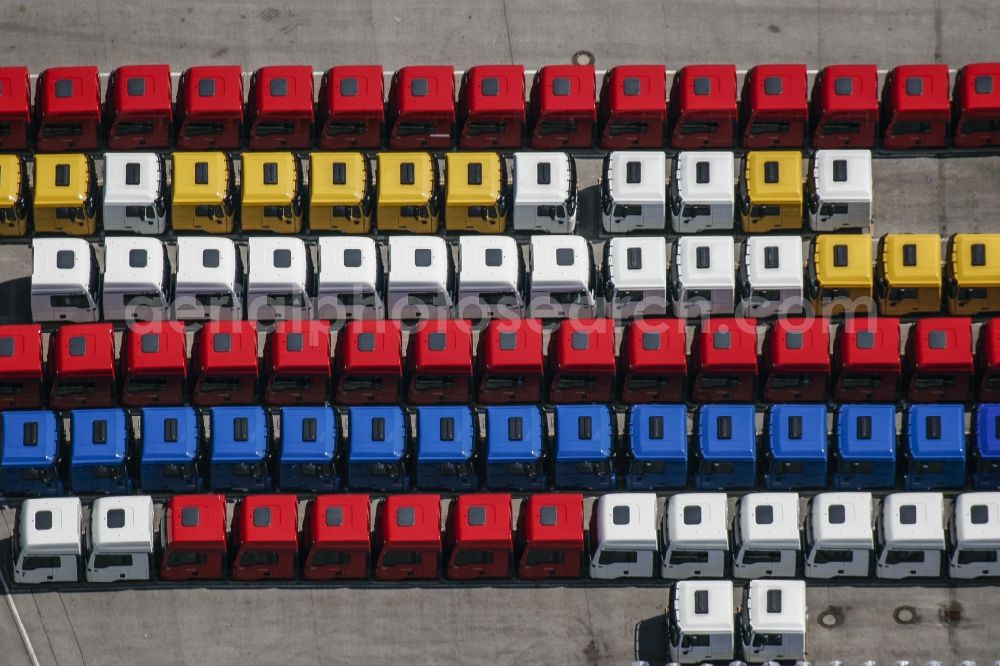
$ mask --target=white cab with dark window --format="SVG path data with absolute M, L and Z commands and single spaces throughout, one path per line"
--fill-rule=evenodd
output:
M 732 152 L 679 152 L 674 159 L 674 168 L 669 190 L 669 200 L 671 228 L 674 233 L 691 234 L 706 231 L 733 231 L 735 215 L 735 194 L 734 179 L 735 159 Z
M 763 492 L 746 494 L 739 501 L 738 512 L 734 525 L 733 541 L 734 545 L 733 574 L 735 578 L 750 579 L 768 577 L 794 577 L 797 572 L 797 565 L 801 544 L 799 522 L 799 499 L 796 493 Z
M 950 551 L 949 556 L 949 573 L 952 578 L 965 579 L 1000 576 L 1000 492 L 972 492 L 959 494 L 954 500 L 949 528 Z
M 312 312 L 312 293 L 313 273 L 309 252 L 301 239 L 290 237 L 251 237 L 248 242 L 248 270 L 246 297 L 246 318 L 252 320 L 309 319 Z
M 583 236 L 571 235 L 535 236 L 530 239 L 530 254 L 531 270 L 529 274 L 529 316 L 541 318 L 557 318 L 566 317 L 583 318 L 595 316 L 595 302 L 593 294 L 594 270 L 590 244 Z
M 389 258 L 386 314 L 389 319 L 432 319 L 449 317 L 453 303 L 451 295 L 452 269 L 451 254 L 444 238 L 429 236 L 409 237 L 395 236 L 389 239 Z
M 672 661 L 682 664 L 700 664 L 706 662 L 728 661 L 734 657 L 735 629 L 733 594 L 733 585 L 731 581 L 680 581 L 673 586 L 667 620 L 669 655 Z
M 816 494 L 810 501 L 805 520 L 805 541 L 804 570 L 807 578 L 830 579 L 841 577 L 865 577 L 870 576 L 874 550 L 874 538 L 872 496 L 870 492 L 831 492 Z
M 33 498 L 24 500 L 20 505 L 13 544 L 13 581 L 19 584 L 32 584 L 66 582 L 75 582 L 79 581 L 80 559 L 82 552 L 82 507 L 79 497 L 60 497 L 56 498 Z
M 745 241 L 744 259 L 740 271 L 741 309 L 743 315 L 764 318 L 778 315 L 801 314 L 804 306 L 804 271 L 802 242 L 799 236 L 752 236 Z
M 657 501 L 655 493 L 611 493 L 600 496 L 593 506 L 589 534 L 590 551 L 589 556 L 590 562 L 589 569 L 590 577 L 595 579 L 648 578 L 654 576 L 654 567 L 657 550 Z
M 651 151 L 616 151 L 608 154 L 604 160 L 601 187 L 602 222 L 604 230 L 610 233 L 645 232 L 665 230 L 666 202 L 666 188 L 665 181 L 666 159 L 664 153 Z
M 667 252 L 666 243 L 662 237 L 629 237 L 611 239 L 606 243 L 603 267 L 604 275 L 604 294 L 607 306 L 606 315 L 618 319 L 641 317 L 664 316 L 668 309 L 667 284 Z
M 576 227 L 577 197 L 577 179 L 575 161 L 569 154 L 558 152 L 516 152 L 514 156 L 513 229 L 520 232 L 531 231 L 560 234 L 574 233 Z
M 661 552 L 661 576 L 667 579 L 708 578 L 720 578 L 724 576 L 726 562 L 729 550 L 729 537 L 727 511 L 727 499 L 725 493 L 678 493 L 669 497 L 663 522 Z
M 522 294 L 522 266 L 520 250 L 516 241 L 511 236 L 488 235 L 462 236 L 458 241 L 459 252 L 457 303 L 457 318 L 474 320 L 486 318 L 514 318 L 522 316 L 524 311 L 524 300 Z
M 674 316 L 683 318 L 688 317 L 696 318 L 712 315 L 733 315 L 735 307 L 736 277 L 734 238 L 728 236 L 700 236 L 696 237 L 682 237 L 677 240 L 668 279 Z
M 91 246 L 81 238 L 36 238 L 32 242 L 31 309 L 33 321 L 38 323 L 55 322 L 94 322 L 100 319 L 98 300 L 98 265 Z
M 867 233 L 871 231 L 873 198 L 872 155 L 868 150 L 819 150 L 814 153 L 810 163 L 808 186 L 808 215 L 810 228 L 817 232 L 828 232 L 844 230 L 855 230 Z
M 170 271 L 164 246 L 157 238 L 133 237 L 108 237 L 105 242 L 105 265 L 102 289 L 102 306 L 104 319 L 129 322 L 161 320 L 167 317 L 169 305 L 168 293 L 170 278 Z
M 807 622 L 806 583 L 800 580 L 754 580 L 747 584 L 744 590 L 739 630 L 744 661 L 751 664 L 779 661 L 797 661 L 806 657 L 806 628 Z
M 115 496 L 99 498 L 92 503 L 90 527 L 86 534 L 88 555 L 86 566 L 86 581 L 94 583 L 105 583 L 132 580 L 149 580 L 154 549 L 154 508 L 151 496 Z
M 155 153 L 105 153 L 104 158 L 104 191 L 102 224 L 105 232 L 123 232 L 153 235 L 163 234 L 166 229 L 166 171 L 163 157 Z
M 177 261 L 174 285 L 174 318 L 182 321 L 205 319 L 242 319 L 243 270 L 240 256 L 232 240 L 226 238 L 200 237 L 182 237 L 177 239 Z
M 877 523 L 878 558 L 876 564 L 876 574 L 878 578 L 901 579 L 916 577 L 939 577 L 941 573 L 942 558 L 945 550 L 945 531 L 943 523 L 943 494 L 935 492 L 890 493 L 883 500 Z
M 367 237 L 340 236 L 319 238 L 318 244 L 318 282 L 315 303 L 316 318 L 335 321 L 351 319 L 378 319 L 384 317 L 384 303 L 382 295 L 383 273 L 381 254 L 375 240 Z

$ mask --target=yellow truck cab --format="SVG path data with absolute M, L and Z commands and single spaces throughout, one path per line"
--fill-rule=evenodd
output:
M 370 232 L 374 205 L 374 189 L 371 182 L 370 163 L 366 156 L 359 152 L 312 152 L 310 156 L 309 187 L 309 227 L 311 231 L 335 231 L 351 234 L 364 234 Z
M 741 224 L 745 233 L 761 233 L 776 230 L 800 230 L 803 225 L 803 180 L 802 155 L 797 151 L 750 151 L 744 157 L 744 171 L 740 183 Z
M 902 316 L 918 313 L 937 313 L 941 312 L 942 280 L 941 238 L 935 234 L 886 234 L 880 242 L 877 282 L 877 296 L 880 314 L 884 316 Z
M 1000 234 L 960 234 L 953 235 L 949 245 L 947 300 L 949 313 L 953 315 L 970 315 L 1000 312 Z
M 24 158 L 17 155 L 0 155 L 0 237 L 18 237 L 27 235 L 27 224 L 28 212 L 27 208 L 28 188 L 27 171 Z
M 54 233 L 81 236 L 95 235 L 97 231 L 96 177 L 92 158 L 84 154 L 36 154 L 35 159 L 35 183 L 33 211 L 35 233 Z
M 508 211 L 508 180 L 505 162 L 499 154 L 484 152 L 451 152 L 446 155 L 446 194 L 445 225 L 447 231 L 469 231 L 488 234 L 502 233 L 506 230 Z
M 193 231 L 203 231 L 211 233 L 233 233 L 235 221 L 235 182 L 233 166 L 228 155 L 222 152 L 174 152 L 172 156 L 172 199 L 171 222 L 174 232 Z
M 244 152 L 242 156 L 241 182 L 242 186 L 241 224 L 243 231 L 266 231 L 288 234 L 300 233 L 302 229 L 304 205 L 301 184 L 301 165 L 299 160 L 292 152 Z
M 873 311 L 873 272 L 872 239 L 867 235 L 820 234 L 813 241 L 813 259 L 809 269 L 809 281 L 810 293 L 816 313 L 823 316 L 832 316 L 848 313 L 865 313 Z
M 430 153 L 412 152 L 382 152 L 377 155 L 377 227 L 380 232 L 404 231 L 425 234 L 436 233 L 439 225 L 441 201 L 437 160 Z

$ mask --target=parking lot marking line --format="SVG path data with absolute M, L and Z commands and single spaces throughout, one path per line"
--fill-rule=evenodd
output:
M 16 625 L 29 658 L 33 666 L 39 666 L 39 661 L 16 606 L 14 602 L 4 573 L 0 570 L 0 580 L 6 601 Z

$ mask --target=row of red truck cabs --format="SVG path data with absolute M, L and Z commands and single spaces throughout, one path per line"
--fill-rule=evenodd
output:
M 620 65 L 606 72 L 598 95 L 596 71 L 592 65 L 549 65 L 536 71 L 527 97 L 523 65 L 479 65 L 464 71 L 457 93 L 453 66 L 407 66 L 394 72 L 386 99 L 382 66 L 335 66 L 323 75 L 317 100 L 311 66 L 268 66 L 253 73 L 246 99 L 240 66 L 197 66 L 182 72 L 175 101 L 169 65 L 125 65 L 111 72 L 103 105 L 99 70 L 91 65 L 45 69 L 38 77 L 33 108 L 28 68 L 0 66 L 0 150 L 66 150 L 178 148 L 183 149 L 263 149 L 392 149 L 511 148 L 563 149 L 600 147 L 608 150 L 670 147 L 680 150 L 704 148 L 883 148 L 891 150 L 994 147 L 1000 144 L 1000 63 L 977 63 L 959 69 L 952 92 L 948 66 L 939 64 L 897 66 L 886 75 L 879 104 L 879 74 L 875 65 L 829 65 L 818 72 L 809 94 L 807 68 L 801 64 L 768 64 L 750 68 L 739 95 L 735 65 L 687 65 L 673 74 L 668 96 L 668 73 L 665 65 Z
M 460 495 L 451 503 L 442 540 L 440 496 L 428 494 L 390 495 L 377 504 L 374 535 L 370 531 L 370 497 L 356 494 L 318 495 L 307 504 L 300 540 L 297 497 L 293 495 L 249 495 L 236 505 L 229 536 L 226 527 L 226 498 L 221 495 L 177 495 L 166 501 L 163 527 L 166 531 L 160 569 L 161 580 L 221 579 L 228 573 L 233 580 L 251 581 L 291 579 L 300 573 L 303 579 L 322 581 L 369 578 L 392 581 L 439 578 L 444 563 L 444 575 L 450 579 L 507 578 L 514 574 L 523 579 L 575 578 L 581 576 L 584 554 L 583 499 L 578 493 L 534 494 L 523 501 L 514 537 L 510 494 Z
M 195 334 L 191 355 L 187 356 L 184 324 L 174 321 L 137 324 L 124 334 L 119 354 L 110 323 L 65 324 L 50 335 L 47 364 L 42 361 L 42 334 L 39 325 L 0 326 L 0 409 L 68 409 L 115 406 L 265 404 L 274 406 L 330 403 L 340 406 L 398 404 L 401 399 L 412 405 L 532 403 L 653 402 L 751 402 L 757 397 L 769 402 L 893 402 L 902 396 L 913 402 L 1000 401 L 1000 317 L 983 324 L 976 345 L 972 320 L 965 317 L 923 318 L 911 326 L 904 354 L 900 320 L 890 317 L 846 319 L 833 336 L 827 319 L 780 319 L 773 323 L 759 342 L 754 320 L 714 318 L 703 321 L 687 348 L 685 321 L 673 319 L 636 320 L 624 330 L 619 351 L 612 319 L 565 320 L 550 335 L 548 354 L 544 354 L 542 326 L 538 320 L 493 320 L 479 335 L 477 354 L 473 350 L 473 326 L 465 320 L 429 320 L 410 334 L 404 360 L 400 324 L 389 320 L 351 321 L 339 332 L 334 347 L 328 322 L 319 321 L 279 322 L 268 336 L 260 359 L 256 322 L 210 321 Z

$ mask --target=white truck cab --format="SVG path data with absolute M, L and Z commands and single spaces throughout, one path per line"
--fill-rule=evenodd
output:
M 105 232 L 124 232 L 151 235 L 163 234 L 166 230 L 166 172 L 163 156 L 150 152 L 131 153 L 106 153 L 104 157 L 104 192 L 102 221 Z
M 94 501 L 91 508 L 90 528 L 87 534 L 88 556 L 86 567 L 86 581 L 91 582 L 112 582 L 126 580 L 149 580 L 154 546 L 154 508 L 151 496 L 113 496 L 99 498 Z
M 218 237 L 179 237 L 177 241 L 177 262 L 174 286 L 174 318 L 182 321 L 196 319 L 242 319 L 242 286 L 243 270 L 239 254 L 232 240 Z
M 735 246 L 733 238 L 728 236 L 713 237 L 709 236 L 681 237 L 677 241 L 668 281 L 670 285 L 674 316 L 682 318 L 689 317 L 697 318 L 712 315 L 733 315 L 735 308 L 736 274 L 735 265 Z
M 806 578 L 827 579 L 842 577 L 865 577 L 870 575 L 874 548 L 872 497 L 870 492 L 828 492 L 815 495 L 810 501 L 805 520 L 805 540 L 804 569 Z
M 453 304 L 451 294 L 452 271 L 451 256 L 447 243 L 443 238 L 431 236 L 408 237 L 394 236 L 389 239 L 389 263 L 386 305 L 387 317 L 391 319 L 427 319 L 448 318 Z
M 524 311 L 524 300 L 522 294 L 522 276 L 520 250 L 514 238 L 509 236 L 490 235 L 468 236 L 459 237 L 458 283 L 456 317 L 464 319 L 476 320 L 486 318 L 520 318 Z
M 136 236 L 106 237 L 102 298 L 103 318 L 107 320 L 135 322 L 165 319 L 168 311 L 168 291 L 170 279 L 170 270 L 163 243 L 155 238 Z
M 666 243 L 663 237 L 628 237 L 610 239 L 605 245 L 603 266 L 604 292 L 607 308 L 606 316 L 617 319 L 666 315 L 668 309 L 667 290 L 667 256 Z
M 821 233 L 845 230 L 855 230 L 867 233 L 871 231 L 873 193 L 872 156 L 869 150 L 816 150 L 811 159 L 808 182 L 808 213 L 810 229 Z
M 943 525 L 943 494 L 936 492 L 905 492 L 885 495 L 877 521 L 878 553 L 876 572 L 877 578 L 900 579 L 915 577 L 939 577 L 941 573 L 942 554 L 945 549 L 945 531 Z
M 251 237 L 248 242 L 248 258 L 246 300 L 246 318 L 250 320 L 294 320 L 309 319 L 312 312 L 312 264 L 306 245 L 301 239 L 293 237 Z
M 515 231 L 536 231 L 560 234 L 573 233 L 576 227 L 577 181 L 575 161 L 569 154 L 560 152 L 515 152 L 514 157 L 513 226 Z
M 799 520 L 799 499 L 797 493 L 777 492 L 746 493 L 739 501 L 737 516 L 735 520 L 733 574 L 736 578 L 749 579 L 767 577 L 795 577 L 798 557 L 801 547 Z
M 778 315 L 799 314 L 803 311 L 805 293 L 802 242 L 799 236 L 753 236 L 746 239 L 743 265 L 740 269 L 741 310 L 744 315 L 761 318 Z
M 34 498 L 24 500 L 20 507 L 14 543 L 13 581 L 20 584 L 35 584 L 53 582 L 78 582 L 80 570 L 82 520 L 82 506 L 79 497 L 59 497 L 55 498 Z
M 566 317 L 583 318 L 596 316 L 595 300 L 593 295 L 594 271 L 590 244 L 584 237 L 575 235 L 533 236 L 530 241 L 531 269 L 529 273 L 529 316 L 540 318 L 557 318 Z
M 1000 576 L 1000 492 L 969 492 L 958 495 L 954 501 L 949 529 L 950 543 L 949 574 L 951 578 L 966 579 L 993 576 Z
M 729 551 L 728 510 L 726 493 L 678 493 L 669 497 L 663 522 L 661 554 L 661 576 L 666 579 L 707 578 L 720 578 L 724 576 L 726 561 Z
M 805 637 L 807 620 L 806 583 L 800 580 L 754 580 L 747 584 L 744 590 L 742 610 L 740 616 L 740 635 L 743 657 L 746 662 L 752 664 L 781 660 L 788 661 L 805 659 Z
M 596 579 L 639 578 L 651 578 L 654 574 L 654 561 L 657 550 L 657 501 L 655 493 L 611 493 L 600 496 L 593 506 L 590 525 L 590 577 Z
M 665 229 L 666 204 L 666 158 L 664 152 L 652 151 L 615 151 L 607 154 L 604 160 L 601 187 L 602 221 L 604 230 L 609 233 L 626 233 L 636 231 L 661 231 Z
M 669 191 L 671 227 L 674 233 L 686 234 L 707 231 L 733 231 L 735 222 L 735 188 L 734 184 L 735 158 L 732 152 L 679 152 L 674 159 L 674 169 Z
M 316 317 L 320 319 L 338 321 L 350 319 L 379 319 L 384 317 L 384 304 L 382 296 L 383 278 L 381 254 L 374 239 L 365 237 L 321 237 L 318 242 L 318 285 L 315 303 Z
M 100 318 L 97 291 L 99 282 L 97 261 L 88 242 L 79 238 L 37 238 L 32 241 L 31 309 L 33 322 L 97 322 Z
M 671 661 L 682 664 L 697 664 L 729 660 L 734 657 L 734 642 L 735 626 L 733 596 L 733 582 L 728 581 L 682 581 L 675 584 L 672 591 L 670 608 L 667 619 L 669 654 Z

